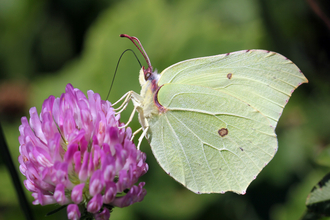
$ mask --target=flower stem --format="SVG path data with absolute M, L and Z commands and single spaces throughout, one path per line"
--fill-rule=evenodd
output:
M 30 208 L 28 203 L 19 178 L 18 174 L 16 170 L 7 145 L 2 128 L 0 122 L 0 153 L 5 164 L 10 173 L 19 201 L 20 205 L 27 220 L 32 220 L 34 219 Z

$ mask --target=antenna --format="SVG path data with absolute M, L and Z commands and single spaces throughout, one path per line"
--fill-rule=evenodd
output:
M 127 35 L 125 34 L 121 34 L 120 37 L 125 37 L 131 40 L 133 43 L 138 49 L 141 53 L 145 59 L 147 63 L 148 67 L 145 71 L 144 66 L 143 68 L 145 79 L 146 81 L 150 77 L 153 71 L 153 69 L 150 60 L 141 43 L 136 37 Z
M 141 68 L 142 68 L 142 65 L 134 51 L 131 49 L 126 49 L 120 56 L 118 61 L 116 67 L 112 81 L 112 83 L 111 83 L 109 91 L 107 96 L 106 99 L 107 100 L 110 94 L 115 78 L 119 64 L 121 59 L 125 52 L 130 51 L 133 53 L 137 60 Z

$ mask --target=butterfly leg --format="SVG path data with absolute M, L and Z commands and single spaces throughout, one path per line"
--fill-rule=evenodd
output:
M 117 111 L 116 114 L 120 114 L 123 110 L 125 110 L 130 100 L 131 101 L 133 102 L 134 108 L 126 124 L 118 128 L 124 128 L 128 126 L 131 121 L 132 121 L 135 114 L 135 112 L 137 112 L 141 113 L 142 109 L 142 101 L 143 101 L 142 97 L 138 94 L 132 91 L 130 91 L 123 95 L 116 103 L 115 101 L 114 105 L 118 103 L 125 98 L 124 102 L 119 106 L 120 107 L 114 110 Z M 135 132 L 134 133 L 132 138 L 133 140 L 134 135 L 140 131 L 140 129 L 139 129 Z
M 137 107 L 138 106 L 135 106 L 130 116 L 128 121 L 127 122 L 124 126 L 119 127 L 119 129 L 127 127 L 132 120 L 135 114 Z
M 125 102 L 117 109 L 115 109 L 115 114 L 117 115 L 121 113 L 121 112 L 125 110 L 128 105 L 129 102 L 127 102 L 129 101 Z
M 142 127 L 141 127 L 138 129 L 132 134 L 131 140 L 132 142 L 136 134 L 140 132 L 142 129 Z
M 124 99 L 125 98 L 124 102 L 117 108 L 113 110 L 117 111 L 120 110 L 121 110 L 120 112 L 127 107 L 128 103 L 131 99 L 131 98 L 133 91 L 129 91 L 113 104 L 112 106 L 114 106 Z
M 149 127 L 146 127 L 146 129 L 144 129 L 138 140 L 138 142 L 137 149 L 140 150 L 140 146 L 142 142 L 142 141 L 146 134 Z
M 111 105 L 113 106 L 117 104 L 122 100 L 125 98 L 127 99 L 127 97 L 133 92 L 131 91 L 130 91 L 126 93 L 119 99 L 114 103 Z

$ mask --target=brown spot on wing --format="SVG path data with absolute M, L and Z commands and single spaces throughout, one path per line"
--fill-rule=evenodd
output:
M 226 136 L 227 134 L 228 136 L 228 129 L 224 128 L 222 128 L 218 130 L 218 134 L 222 137 Z
M 228 73 L 227 76 L 228 79 L 231 79 L 233 75 L 232 73 Z

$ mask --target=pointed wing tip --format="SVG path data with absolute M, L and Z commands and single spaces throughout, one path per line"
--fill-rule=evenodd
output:
M 309 83 L 308 79 L 305 77 L 304 76 L 304 81 L 298 85 L 298 86 L 304 83 Z
M 304 83 L 308 83 L 309 81 L 308 80 L 301 70 L 297 67 L 299 71 L 299 73 L 300 73 L 302 77 L 301 76 L 302 81 L 297 85 L 297 87 Z M 294 65 L 295 65 L 293 62 L 291 63 Z
M 304 76 L 304 74 L 300 71 L 302 77 L 300 78 L 302 79 L 301 82 L 298 83 L 291 92 L 291 95 L 293 93 L 295 89 L 296 89 L 301 85 L 307 83 L 309 83 L 308 79 Z

